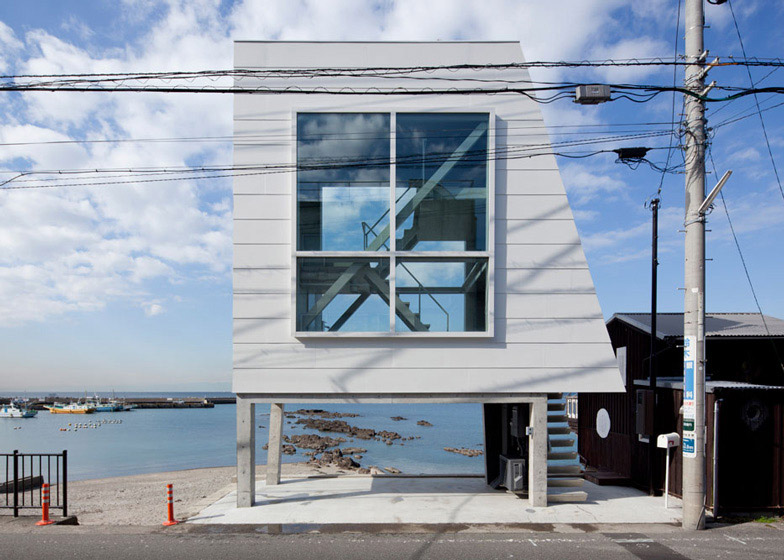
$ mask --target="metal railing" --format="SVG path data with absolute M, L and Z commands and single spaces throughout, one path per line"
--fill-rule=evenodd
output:
M 0 464 L 4 464 L 5 471 L 0 483 L 0 509 L 12 509 L 14 517 L 18 517 L 20 509 L 35 509 L 40 510 L 43 496 L 42 487 L 45 482 L 50 485 L 51 498 L 50 508 L 62 509 L 62 516 L 67 517 L 67 449 L 60 453 L 20 453 L 16 450 L 9 454 L 0 454 Z
M 446 321 L 446 331 L 449 331 L 449 325 L 450 317 L 448 312 L 434 296 L 418 279 L 408 267 L 407 268 L 403 262 L 396 263 L 405 270 L 418 285 L 418 311 L 417 311 L 420 321 L 422 320 L 421 311 L 422 313 L 421 302 L 421 298 L 423 293 L 428 296 L 445 315 Z M 363 229 L 367 226 L 370 232 L 376 233 L 371 226 L 362 221 Z M 390 300 L 394 302 L 394 298 L 390 294 Z M 384 246 L 387 246 L 385 242 Z
M 566 414 L 567 418 L 576 420 L 578 417 L 578 397 L 570 395 L 565 398 L 565 402 Z

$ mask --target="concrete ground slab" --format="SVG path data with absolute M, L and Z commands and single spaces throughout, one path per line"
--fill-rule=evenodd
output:
M 194 524 L 466 524 L 530 523 L 557 524 L 680 523 L 682 510 L 680 500 L 670 497 L 670 508 L 665 510 L 663 497 L 650 497 L 638 490 L 625 487 L 598 486 L 587 482 L 582 488 L 588 495 L 586 502 L 553 504 L 542 508 L 532 508 L 528 501 L 506 492 L 492 489 L 486 485 L 483 478 L 356 477 L 283 479 L 278 486 L 268 486 L 262 481 L 257 481 L 255 506 L 250 508 L 236 508 L 236 492 L 230 493 L 187 521 Z

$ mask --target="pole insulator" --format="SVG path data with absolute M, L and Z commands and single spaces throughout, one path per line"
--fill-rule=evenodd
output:
M 161 525 L 166 526 L 170 526 L 175 525 L 179 523 L 174 517 L 173 496 L 173 484 L 166 484 L 166 490 L 167 520 Z
M 50 525 L 55 522 L 49 519 L 50 499 L 50 487 L 48 483 L 44 483 L 42 486 L 42 519 L 35 524 L 38 526 L 43 526 Z

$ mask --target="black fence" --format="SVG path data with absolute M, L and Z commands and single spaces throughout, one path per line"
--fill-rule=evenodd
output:
M 0 480 L 0 509 L 12 509 L 14 517 L 18 517 L 20 509 L 35 509 L 40 510 L 42 506 L 43 484 L 47 483 L 50 487 L 50 508 L 61 509 L 63 517 L 67 516 L 67 449 L 60 453 L 20 453 L 16 450 L 10 454 L 0 454 L 0 465 L 4 464 L 5 470 L 4 475 Z

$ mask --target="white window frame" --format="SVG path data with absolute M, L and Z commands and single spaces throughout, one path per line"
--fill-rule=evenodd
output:
M 495 312 L 495 264 L 494 260 L 495 240 L 495 182 L 496 178 L 494 154 L 496 150 L 496 116 L 494 110 L 465 107 L 442 109 L 414 108 L 402 110 L 398 108 L 374 108 L 368 110 L 339 108 L 311 108 L 292 111 L 292 159 L 295 169 L 291 181 L 292 212 L 291 229 L 291 334 L 296 339 L 333 338 L 463 338 L 482 339 L 494 337 Z M 322 113 L 369 114 L 388 114 L 390 118 L 390 166 L 389 203 L 390 251 L 297 251 L 298 240 L 297 143 L 297 123 L 299 114 L 318 114 Z M 396 219 L 396 121 L 399 114 L 486 114 L 488 119 L 487 198 L 486 250 L 482 251 L 396 251 L 397 224 Z M 389 332 L 345 332 L 297 331 L 297 258 L 314 257 L 382 258 L 390 260 L 389 284 L 390 288 L 389 321 Z M 396 260 L 398 256 L 402 257 L 427 259 L 440 258 L 486 258 L 488 262 L 486 285 L 486 330 L 465 332 L 395 332 Z

